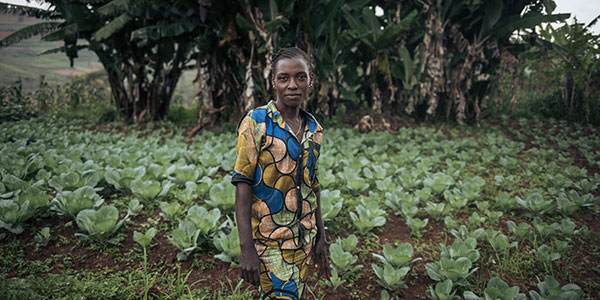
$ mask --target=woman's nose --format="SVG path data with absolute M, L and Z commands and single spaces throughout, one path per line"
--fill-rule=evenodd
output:
M 296 89 L 298 87 L 295 81 L 295 79 L 291 78 L 289 83 L 288 85 L 288 89 Z

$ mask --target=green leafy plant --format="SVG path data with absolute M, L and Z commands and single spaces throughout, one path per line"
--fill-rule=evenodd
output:
M 132 168 L 128 167 L 121 169 L 111 167 L 107 167 L 105 173 L 105 179 L 107 183 L 113 186 L 117 189 L 123 192 L 131 192 L 131 182 L 136 179 L 142 178 L 146 173 L 146 168 L 143 166 L 138 166 L 140 167 Z
M 214 246 L 222 252 L 214 256 L 224 262 L 235 263 L 239 262 L 240 254 L 240 245 L 239 240 L 238 229 L 229 218 L 225 223 L 223 227 L 229 231 L 227 234 L 225 231 L 220 231 L 214 236 L 213 241 Z
M 507 236 L 499 232 L 495 231 L 491 235 L 486 235 L 486 239 L 496 254 L 502 254 L 506 255 L 511 248 L 515 248 L 518 246 L 518 242 L 510 242 Z
M 598 183 L 593 181 L 594 180 L 589 180 L 585 178 L 579 182 L 578 182 L 573 185 L 583 193 L 590 193 L 599 189 L 599 184 Z
M 463 295 L 465 300 L 484 300 L 488 299 L 507 300 L 526 300 L 527 298 L 524 293 L 519 293 L 519 287 L 509 287 L 504 281 L 497 277 L 492 277 L 488 282 L 484 291 L 484 297 L 480 297 L 470 291 L 465 292 Z
M 376 203 L 372 203 L 366 207 L 360 204 L 355 207 L 356 212 L 350 212 L 350 216 L 353 223 L 359 233 L 363 234 L 368 232 L 374 228 L 379 227 L 384 225 L 386 221 L 385 216 L 387 215 L 385 211 L 379 208 L 379 207 Z
M 358 239 L 356 235 L 352 234 L 347 237 L 343 239 L 339 238 L 336 239 L 335 244 L 336 244 L 340 245 L 345 252 L 352 252 L 356 251 L 358 242 Z
M 400 168 L 399 173 L 398 180 L 401 186 L 407 191 L 412 191 L 418 187 L 421 183 L 421 180 L 419 180 L 417 174 L 414 173 L 409 171 L 404 168 Z
M 436 300 L 460 300 L 461 298 L 455 295 L 456 291 L 453 288 L 453 283 L 451 279 L 447 279 L 436 283 L 434 288 L 430 285 L 426 291 L 426 295 L 429 299 Z
M 468 277 L 475 272 L 479 268 L 472 268 L 472 263 L 470 259 L 466 257 L 459 257 L 456 259 L 450 259 L 442 257 L 439 262 L 435 263 L 429 263 L 425 265 L 426 271 L 428 275 L 432 280 L 439 281 L 444 281 L 449 279 L 459 285 L 464 285 Z
M 535 215 L 547 213 L 551 213 L 554 209 L 553 203 L 549 200 L 545 200 L 542 194 L 538 192 L 532 192 L 528 194 L 525 200 L 518 197 L 515 198 L 517 202 L 531 213 Z
M 144 300 L 148 299 L 148 293 L 150 289 L 154 284 L 156 277 L 153 276 L 152 279 L 149 279 L 148 265 L 147 258 L 147 250 L 150 246 L 150 244 L 156 233 L 156 230 L 153 228 L 149 228 L 145 233 L 141 233 L 135 230 L 133 236 L 134 241 L 138 243 L 142 247 L 143 251 L 143 259 L 144 257 L 143 265 L 144 273 L 143 271 L 144 277 Z
M 467 206 L 469 201 L 466 197 L 462 196 L 461 192 L 457 189 L 452 189 L 454 190 L 448 190 L 444 192 L 444 197 L 446 201 L 450 206 L 451 207 L 455 209 L 460 209 Z
M 466 240 L 468 238 L 473 238 L 476 240 L 481 240 L 484 236 L 485 232 L 482 228 L 478 228 L 470 232 L 466 226 L 462 225 L 457 229 L 453 229 L 450 231 L 453 236 L 462 240 Z
M 444 225 L 445 225 L 447 229 L 455 229 L 457 226 L 458 228 L 458 222 L 451 217 L 449 216 L 445 216 L 444 219 Z
M 21 223 L 25 220 L 24 215 L 27 213 L 29 204 L 28 202 L 21 205 L 17 202 L 12 200 L 0 200 L 0 227 L 5 229 L 15 234 L 19 234 L 23 232 L 23 228 L 20 223 Z
M 187 206 L 191 206 L 193 203 L 193 201 L 199 197 L 197 191 L 199 186 L 195 183 L 190 181 L 185 183 L 185 188 L 180 190 L 176 190 L 174 193 L 175 198 L 176 198 L 181 201 Z
M 548 270 L 552 270 L 552 262 L 561 258 L 561 257 L 560 253 L 555 252 L 554 253 L 550 247 L 544 244 L 539 247 L 534 251 L 536 256 L 537 261 L 542 265 Z
M 556 231 L 553 226 L 547 223 L 542 221 L 539 217 L 535 217 L 533 221 L 533 225 L 534 231 L 538 237 L 539 236 L 542 240 L 546 240 L 553 236 L 556 232 Z
M 342 208 L 344 200 L 340 195 L 341 194 L 339 190 L 321 190 L 320 197 L 320 201 L 322 213 L 322 217 L 324 222 L 331 222 L 335 220 L 339 213 Z
M 142 200 L 148 201 L 160 197 L 165 196 L 173 185 L 170 181 L 166 180 L 161 183 L 155 180 L 142 180 L 140 177 L 131 181 L 130 188 L 133 194 L 137 197 Z
M 128 219 L 130 215 L 127 215 L 119 221 L 118 209 L 113 206 L 104 206 L 98 210 L 90 209 L 84 209 L 77 214 L 76 221 L 79 228 L 87 232 L 87 234 L 78 233 L 74 234 L 86 240 L 91 240 L 101 242 L 107 242 L 112 244 L 116 244 L 122 239 L 119 237 L 112 237 Z
M 183 185 L 187 182 L 197 182 L 203 174 L 202 168 L 200 166 L 192 165 L 172 164 L 166 171 L 170 180 L 179 185 Z
M 441 195 L 446 190 L 454 185 L 454 179 L 449 175 L 440 172 L 429 175 L 423 181 L 424 187 L 430 188 L 432 193 L 436 195 Z
M 433 219 L 438 220 L 445 216 L 451 211 L 451 207 L 450 206 L 446 206 L 446 203 L 427 202 L 425 209 L 428 213 Z
M 422 236 L 421 229 L 423 229 L 428 223 L 429 219 L 424 219 L 414 218 L 407 216 L 405 219 L 406 224 L 410 229 L 411 227 L 411 235 L 415 237 L 419 238 Z
M 358 257 L 349 252 L 342 249 L 341 245 L 335 243 L 330 245 L 330 258 L 332 262 L 334 267 L 342 277 L 342 278 L 346 279 L 350 275 L 363 267 L 362 265 L 354 265 L 358 259 Z
M 513 196 L 512 198 L 508 193 L 504 192 L 502 192 L 496 196 L 495 201 L 496 206 L 505 210 L 511 210 L 517 207 L 519 205 L 518 204 Z
M 573 203 L 577 204 L 580 207 L 592 207 L 599 202 L 600 202 L 600 198 L 596 197 L 596 198 L 590 193 L 585 194 L 581 195 L 577 192 L 575 190 L 571 190 L 567 195 L 568 199 Z
M 451 247 L 448 247 L 444 244 L 440 244 L 442 249 L 441 256 L 442 258 L 455 259 L 461 257 L 465 257 L 469 259 L 473 264 L 480 258 L 480 254 L 477 248 L 477 243 L 476 239 L 468 236 L 465 240 L 459 239 L 461 238 L 456 238 Z
M 372 267 L 373 270 L 378 279 L 378 283 L 385 288 L 391 291 L 398 292 L 403 289 L 407 288 L 404 278 L 408 273 L 410 271 L 410 267 L 395 268 L 387 263 L 382 267 L 373 264 Z
M 53 177 L 48 181 L 48 185 L 54 188 L 57 192 L 66 191 L 72 191 L 78 188 L 83 186 L 87 186 L 95 188 L 100 181 L 101 178 L 99 172 L 95 170 L 87 170 L 81 173 L 74 171 L 63 173 Z
M 486 210 L 485 213 L 486 214 L 490 224 L 494 225 L 498 224 L 499 221 L 503 214 L 503 212 L 499 211 L 494 211 Z
M 419 208 L 417 205 L 410 203 L 402 203 L 400 212 L 401 212 L 402 215 L 406 217 L 414 217 L 415 215 L 419 213 Z
M 532 227 L 527 223 L 523 222 L 521 223 L 517 226 L 515 222 L 514 222 L 510 220 L 506 222 L 508 228 L 518 240 L 526 240 L 529 236 L 531 233 Z
M 338 287 L 339 287 L 348 281 L 339 276 L 337 269 L 334 267 L 332 268 L 331 269 L 331 276 L 327 282 L 326 283 L 327 285 L 332 287 L 334 292 Z
M 483 188 L 485 185 L 485 180 L 478 176 L 473 177 L 468 177 L 463 180 L 460 184 L 460 192 L 461 196 L 471 202 L 478 200 L 482 197 Z
M 51 237 L 50 232 L 50 228 L 48 227 L 43 227 L 40 231 L 35 234 L 34 239 L 37 243 L 43 247 L 45 247 L 47 246 L 49 242 Z
M 563 218 L 560 223 L 554 223 L 550 225 L 555 229 L 555 230 L 560 232 L 564 234 L 564 235 L 568 237 L 572 237 L 580 234 L 586 232 L 588 228 L 584 225 L 577 229 L 577 225 L 569 218 Z
M 174 201 L 170 202 L 161 202 L 160 205 L 161 211 L 160 216 L 171 222 L 173 222 L 177 220 L 179 215 L 182 213 L 183 208 L 177 201 Z
M 142 210 L 144 206 L 143 204 L 140 204 L 140 202 L 138 199 L 134 198 L 135 199 L 131 199 L 128 204 L 128 212 L 131 216 L 135 216 L 139 214 Z
M 193 222 L 187 218 L 180 222 L 177 229 L 173 230 L 171 234 L 168 238 L 169 242 L 181 251 L 177 255 L 178 260 L 187 260 L 189 254 L 193 252 L 198 246 L 199 238 L 202 230 L 197 229 Z
M 79 188 L 74 191 L 64 191 L 57 193 L 55 198 L 51 202 L 52 209 L 58 213 L 58 215 L 64 215 L 75 219 L 78 213 L 86 209 L 91 209 L 100 206 L 104 201 L 91 186 L 84 186 Z
M 559 282 L 551 276 L 546 276 L 544 281 L 539 282 L 537 285 L 539 292 L 535 291 L 529 291 L 530 296 L 532 300 L 557 299 L 570 299 L 574 300 L 581 299 L 582 295 L 581 289 L 578 285 L 572 284 L 568 284 L 561 287 Z
M 214 235 L 219 229 L 218 223 L 221 216 L 221 212 L 218 208 L 214 208 L 209 211 L 203 207 L 195 205 L 190 208 L 187 213 L 185 220 L 189 220 L 194 225 L 194 229 L 198 230 L 201 238 L 200 242 L 210 241 Z M 188 230 L 187 226 L 185 230 Z
M 485 212 L 485 211 L 489 210 L 490 206 L 490 203 L 487 201 L 480 201 L 476 202 L 477 209 L 481 212 Z
M 0 228 L 3 228 L 15 234 L 19 234 L 23 232 L 22 224 L 27 220 L 46 207 L 51 197 L 43 192 L 38 188 L 39 184 L 35 184 L 27 188 L 25 183 L 23 186 L 24 190 L 17 190 L 13 192 L 5 193 L 2 195 L 4 199 L 0 200 Z
M 359 175 L 359 171 L 351 168 L 346 167 L 343 171 L 338 172 L 337 175 L 341 180 L 341 182 L 345 182 L 347 187 L 350 191 L 357 192 L 366 191 L 369 187 L 369 183 L 365 182 L 364 178 Z
M 565 193 L 561 192 L 556 199 L 556 201 L 559 212 L 565 216 L 571 216 L 575 214 L 579 209 L 580 207 L 578 203 L 576 203 L 570 199 L 572 197 L 568 197 Z M 579 195 L 574 196 L 578 198 Z
M 142 248 L 149 248 L 150 244 L 152 240 L 156 234 L 156 229 L 152 228 L 150 228 L 145 232 L 147 233 L 143 233 L 136 231 L 134 231 L 133 236 L 134 241 L 138 243 Z
M 383 256 L 375 253 L 371 254 L 376 258 L 379 259 L 384 265 L 388 264 L 397 269 L 403 267 L 409 266 L 415 262 L 420 260 L 423 258 L 418 258 L 412 259 L 413 255 L 413 246 L 409 243 L 401 243 L 398 247 L 394 249 L 392 245 L 386 243 L 383 247 Z
M 417 198 L 421 201 L 424 202 L 428 202 L 433 200 L 434 195 L 432 194 L 432 190 L 428 187 L 424 187 L 424 188 L 417 190 L 414 193 Z
M 402 214 L 401 209 L 403 206 L 407 206 L 411 204 L 418 203 L 418 199 L 413 198 L 411 195 L 406 192 L 401 188 L 385 193 L 385 197 L 384 204 L 387 206 L 397 215 Z M 415 205 L 410 205 L 413 206 Z
M 229 176 L 225 176 L 222 182 L 215 184 L 210 188 L 209 195 L 210 200 L 204 201 L 209 205 L 219 209 L 224 212 L 233 211 L 235 206 L 235 187 L 230 182 L 232 177 L 228 175 Z
M 480 216 L 478 212 L 473 212 L 469 218 L 468 219 L 469 223 L 469 227 L 473 228 L 481 226 L 485 221 L 486 219 L 486 217 L 482 216 Z

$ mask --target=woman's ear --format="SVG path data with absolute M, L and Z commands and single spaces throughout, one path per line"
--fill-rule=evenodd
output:
M 314 73 L 311 73 L 309 76 L 309 88 L 312 88 L 314 84 Z

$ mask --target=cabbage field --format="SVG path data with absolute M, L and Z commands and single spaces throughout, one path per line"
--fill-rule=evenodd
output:
M 360 133 L 350 128 L 326 128 L 319 163 L 323 214 L 330 244 L 331 279 L 310 275 L 308 299 L 600 299 L 600 141 L 599 128 L 553 120 L 507 120 L 490 121 L 477 128 L 427 125 L 401 128 L 397 131 Z M 92 124 L 45 117 L 0 124 L 0 294 L 6 299 L 253 299 L 255 288 L 240 280 L 236 266 L 239 256 L 239 244 L 234 215 L 235 187 L 229 183 L 235 157 L 235 132 L 207 133 L 191 138 L 183 136 L 183 130 L 161 122 L 144 128 L 110 124 Z

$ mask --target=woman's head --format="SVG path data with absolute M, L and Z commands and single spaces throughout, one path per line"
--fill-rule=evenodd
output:
M 296 47 L 290 47 L 286 48 L 282 48 L 277 51 L 272 57 L 271 66 L 272 74 L 276 74 L 277 65 L 280 60 L 287 59 L 299 58 L 304 60 L 309 68 L 310 76 L 312 77 L 314 71 L 312 61 L 307 53 L 301 49 Z
M 273 56 L 272 63 L 272 82 L 276 95 L 276 100 L 285 106 L 295 107 L 299 106 L 308 95 L 308 90 L 312 87 L 313 81 L 313 71 L 310 59 L 304 51 L 295 47 L 281 49 Z

